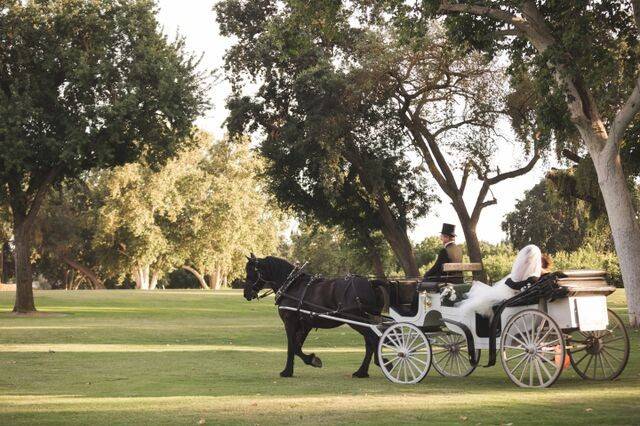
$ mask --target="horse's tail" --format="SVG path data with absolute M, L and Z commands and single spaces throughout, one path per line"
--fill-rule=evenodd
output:
M 388 312 L 390 301 L 390 294 L 388 288 L 389 283 L 386 280 L 375 279 L 370 281 L 370 283 L 375 295 L 377 303 L 376 304 L 380 310 L 378 313 Z

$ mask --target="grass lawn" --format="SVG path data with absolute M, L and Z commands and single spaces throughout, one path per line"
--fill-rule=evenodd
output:
M 421 384 L 410 386 L 392 385 L 373 364 L 368 379 L 352 379 L 350 374 L 358 368 L 363 352 L 362 338 L 348 327 L 310 333 L 306 348 L 320 355 L 325 367 L 316 370 L 296 360 L 295 378 L 282 379 L 277 374 L 284 367 L 286 338 L 272 301 L 246 302 L 238 292 L 228 291 L 218 293 L 163 291 L 149 292 L 123 291 L 40 291 L 35 293 L 37 308 L 51 315 L 27 318 L 0 312 L 0 425 L 43 424 L 197 424 L 232 423 L 271 424 L 275 423 L 322 424 L 353 422 L 368 424 L 414 423 L 487 425 L 494 424 L 640 424 L 640 368 L 639 333 L 631 331 L 632 345 L 629 366 L 618 380 L 611 382 L 585 382 L 568 369 L 550 390 L 525 390 L 513 386 L 499 364 L 492 368 L 479 368 L 466 379 L 441 378 L 433 369 Z M 611 295 L 608 303 L 626 320 L 623 291 Z M 7 311 L 13 306 L 13 293 L 4 292 L 0 294 L 0 310 Z

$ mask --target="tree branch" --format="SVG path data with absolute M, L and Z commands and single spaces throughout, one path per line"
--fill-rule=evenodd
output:
M 566 158 L 578 164 L 583 158 L 576 153 L 570 150 L 565 148 L 561 152 L 562 155 Z
M 459 191 L 461 195 L 464 194 L 466 187 L 467 182 L 471 167 L 471 163 L 468 161 L 465 165 L 464 170 L 463 168 L 463 173 L 460 186 Z
M 530 161 L 524 166 L 518 169 L 513 170 L 508 172 L 502 173 L 487 179 L 488 185 L 493 185 L 508 179 L 520 176 L 529 172 L 536 164 L 540 157 L 539 153 L 537 149 Z
M 439 7 L 439 12 L 448 13 L 468 13 L 476 15 L 480 15 L 489 16 L 497 20 L 512 24 L 517 27 L 523 24 L 523 19 L 503 10 L 484 6 L 467 4 L 459 4 L 461 3 L 452 4 L 444 0 Z
M 635 86 L 631 94 L 621 109 L 617 113 L 609 131 L 607 145 L 613 145 L 617 146 L 622 138 L 627 127 L 631 121 L 640 109 L 640 75 L 636 81 Z

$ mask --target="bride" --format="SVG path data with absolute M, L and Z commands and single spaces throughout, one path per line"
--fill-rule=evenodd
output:
M 474 281 L 470 291 L 465 295 L 465 299 L 455 305 L 468 312 L 475 312 L 481 315 L 488 317 L 492 316 L 492 307 L 497 304 L 518 294 L 525 285 L 534 283 L 542 275 L 542 254 L 539 248 L 534 245 L 529 245 L 520 250 L 512 267 L 511 273 L 498 282 L 491 286 L 478 281 Z

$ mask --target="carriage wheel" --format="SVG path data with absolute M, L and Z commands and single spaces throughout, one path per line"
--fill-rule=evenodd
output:
M 501 362 L 505 371 L 513 383 L 521 387 L 535 387 L 542 388 L 551 386 L 558 378 L 562 372 L 564 363 L 556 361 L 565 357 L 565 347 L 564 336 L 561 329 L 551 317 L 540 311 L 531 309 L 519 312 L 508 321 L 503 331 L 501 341 Z
M 453 333 L 453 334 L 436 335 L 431 340 L 433 355 L 433 366 L 440 375 L 447 377 L 465 377 L 471 374 L 475 369 L 477 365 L 471 365 L 466 338 L 462 335 Z M 480 356 L 480 350 L 476 350 L 476 361 Z
M 400 384 L 414 384 L 420 382 L 427 374 L 430 368 L 432 355 L 430 342 L 421 330 L 412 324 L 404 323 L 398 323 L 387 328 L 381 337 L 378 347 L 378 359 L 383 373 L 390 381 Z
M 577 374 L 584 379 L 599 380 L 612 380 L 619 376 L 625 368 L 629 358 L 630 346 L 628 334 L 622 320 L 613 311 L 608 310 L 609 324 L 605 330 L 585 332 L 577 331 L 573 332 L 570 339 L 572 349 L 568 350 L 572 366 Z

